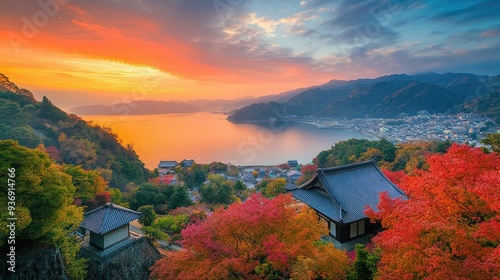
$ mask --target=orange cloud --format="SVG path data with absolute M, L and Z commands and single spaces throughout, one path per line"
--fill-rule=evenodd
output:
M 72 20 L 72 23 L 82 28 L 82 29 L 90 31 L 102 37 L 107 37 L 105 38 L 114 37 L 121 37 L 121 33 L 118 29 L 114 28 L 107 28 L 103 26 L 98 24 L 85 22 L 76 20 Z
M 29 81 L 24 83 L 31 89 L 68 91 L 75 90 L 95 93 L 102 92 L 129 94 L 132 88 L 144 79 L 144 72 L 154 69 L 155 75 L 160 81 L 154 88 L 147 88 L 151 99 L 232 98 L 253 95 L 253 96 L 274 93 L 327 81 L 331 76 L 326 73 L 311 71 L 310 62 L 281 55 L 278 51 L 259 46 L 262 53 L 250 53 L 251 46 L 246 42 L 227 42 L 222 35 L 207 29 L 207 34 L 202 33 L 190 26 L 158 17 L 150 17 L 148 13 L 123 10 L 110 11 L 105 8 L 92 10 L 82 5 L 66 5 L 63 10 L 46 25 L 38 29 L 36 35 L 21 45 L 19 55 L 8 48 L 9 42 L 0 36 L 0 57 L 16 57 L 5 62 L 11 66 L 1 69 L 18 81 Z M 0 27 L 0 32 L 10 32 L 14 29 Z

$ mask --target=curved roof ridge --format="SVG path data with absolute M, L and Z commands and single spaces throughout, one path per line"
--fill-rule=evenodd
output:
M 324 170 L 321 170 L 319 174 L 324 176 L 320 176 L 319 179 L 324 187 L 325 190 L 332 201 L 334 203 L 338 204 L 340 208 L 340 218 L 342 222 L 343 213 L 341 212 L 344 211 L 344 207 L 343 206 L 333 195 L 330 189 L 329 188 L 330 185 L 328 183 L 324 178 L 325 178 L 325 174 Z
M 292 190 L 303 188 L 311 184 L 315 180 L 317 180 L 319 175 L 321 172 L 328 173 L 332 172 L 345 170 L 348 169 L 355 168 L 367 165 L 373 165 L 378 168 L 376 165 L 376 163 L 372 158 L 372 160 L 356 163 L 341 166 L 337 166 L 325 168 L 318 168 L 315 175 L 309 180 L 302 184 L 298 186 L 287 188 L 286 189 L 291 191 Z M 385 176 L 383 173 L 381 174 Z M 381 172 L 380 169 L 379 172 Z
M 114 208 L 118 210 L 120 210 L 133 213 L 138 214 L 142 214 L 141 212 L 135 211 L 119 205 L 115 204 L 111 202 L 109 202 L 104 205 L 105 206 L 106 206 Z
M 372 165 L 376 166 L 376 164 L 375 160 L 372 159 L 367 161 L 362 162 L 349 164 L 340 166 L 337 166 L 325 168 L 320 169 L 322 170 L 326 173 L 345 170 L 359 167 L 368 165 Z
M 375 209 L 379 202 L 380 193 L 387 192 L 391 198 L 405 197 L 405 193 L 387 178 L 377 165 L 373 159 L 368 161 L 341 166 L 328 168 L 318 169 L 314 177 L 307 182 L 297 187 L 287 188 L 294 196 L 309 205 L 309 203 L 314 206 L 316 210 L 341 223 L 349 223 L 366 217 L 364 210 L 367 205 Z M 316 186 L 323 188 L 328 195 L 323 199 L 308 193 Z
M 377 165 L 376 164 L 374 165 L 377 171 L 381 174 L 384 179 L 388 181 L 389 184 L 393 187 L 399 192 L 403 195 L 406 196 L 405 192 L 400 189 L 400 188 L 387 178 L 387 177 Z

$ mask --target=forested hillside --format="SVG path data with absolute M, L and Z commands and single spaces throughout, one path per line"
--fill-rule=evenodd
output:
M 288 101 L 281 103 L 276 102 L 253 104 L 235 111 L 227 118 L 233 122 L 241 122 L 264 121 L 266 116 L 275 116 L 271 113 L 277 109 L 291 115 L 342 118 L 394 118 L 401 114 L 416 115 L 420 110 L 425 110 L 431 113 L 446 113 L 469 112 L 494 118 L 498 121 L 499 116 L 498 107 L 498 90 L 499 76 L 492 77 L 461 73 L 449 73 L 441 74 L 429 73 L 431 74 L 411 75 L 400 74 L 384 76 L 374 79 L 363 79 L 348 81 L 331 80 L 331 82 L 308 89 L 297 94 Z
M 109 182 L 110 187 L 123 188 L 128 182 L 140 183 L 145 182 L 150 176 L 149 172 L 144 166 L 131 146 L 124 147 L 117 135 L 107 128 L 102 127 L 87 122 L 75 115 L 69 115 L 54 105 L 48 98 L 44 97 L 41 102 L 35 100 L 32 93 L 27 90 L 18 88 L 4 76 L 0 74 L 0 139 L 11 139 L 16 140 L 22 145 L 33 149 L 42 143 L 53 160 L 59 163 L 64 163 L 74 165 L 80 165 L 86 170 L 94 169 L 98 170 L 105 180 Z

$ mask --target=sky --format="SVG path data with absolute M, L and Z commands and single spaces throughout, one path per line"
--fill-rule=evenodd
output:
M 227 99 L 274 94 L 297 88 L 321 84 L 333 79 L 373 78 L 393 73 L 458 72 L 492 75 L 500 75 L 500 0 L 479 1 L 445 0 L 440 1 L 374 0 L 359 1 L 307 0 L 0 0 L 0 71 L 19 86 L 31 90 L 39 100 L 44 94 L 61 108 L 69 108 L 81 105 L 127 102 L 140 99 L 157 100 Z

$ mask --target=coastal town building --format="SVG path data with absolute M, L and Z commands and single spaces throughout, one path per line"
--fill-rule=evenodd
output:
M 184 159 L 181 163 L 181 166 L 184 168 L 190 167 L 196 162 L 193 160 L 188 160 Z
M 286 173 L 287 180 L 292 183 L 295 183 L 302 175 L 302 173 L 296 170 L 291 170 Z
M 459 143 L 465 143 L 480 146 L 479 141 L 487 136 L 487 134 L 497 132 L 498 126 L 493 119 L 468 113 L 450 114 L 441 114 L 443 113 L 430 114 L 422 110 L 418 115 L 410 116 L 403 114 L 399 117 L 390 119 L 382 118 L 364 118 L 344 119 L 325 117 L 307 117 L 287 116 L 290 121 L 312 124 L 319 128 L 338 128 L 349 129 L 357 131 L 370 138 L 384 138 L 394 143 L 401 143 L 410 141 L 447 140 Z
M 297 160 L 290 160 L 289 159 L 288 164 L 290 167 L 291 168 L 295 168 L 299 166 L 299 165 Z
M 158 170 L 160 174 L 174 173 L 175 168 L 178 164 L 178 162 L 176 161 L 160 161 L 160 162 L 158 165 Z

